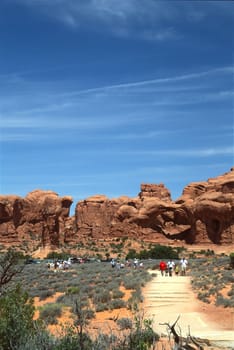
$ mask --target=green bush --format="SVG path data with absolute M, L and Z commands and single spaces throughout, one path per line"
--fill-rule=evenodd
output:
M 109 305 L 107 304 L 99 303 L 95 305 L 95 308 L 96 312 L 101 312 L 107 310 L 109 310 Z
M 82 332 L 82 334 L 77 333 L 77 328 L 75 327 L 70 327 L 65 330 L 65 334 L 63 336 L 56 340 L 54 347 L 51 348 L 51 350 L 88 350 L 92 349 L 92 341 L 88 334 Z
M 56 324 L 58 323 L 57 318 L 61 316 L 62 314 L 62 305 L 60 305 L 56 303 L 49 303 L 40 308 L 40 318 L 48 324 Z
M 159 334 L 155 333 L 152 327 L 152 320 L 148 319 L 135 318 L 135 323 L 134 328 L 132 331 L 129 336 L 129 345 L 127 349 L 130 350 L 145 350 L 150 349 L 151 345 L 155 343 L 159 338 Z
M 54 295 L 54 291 L 50 290 L 46 290 L 42 291 L 39 295 L 36 296 L 39 296 L 40 300 L 44 300 L 53 295 Z
M 72 286 L 68 288 L 67 289 L 66 294 L 70 295 L 73 294 L 79 294 L 80 290 L 80 288 L 76 286 Z
M 21 287 L 18 284 L 14 289 L 8 290 L 6 294 L 0 296 L 0 349 L 6 350 L 11 349 L 18 349 L 21 344 L 30 336 L 35 333 L 35 327 L 36 323 L 33 319 L 35 309 L 34 308 L 32 299 L 30 299 L 27 292 L 23 291 Z
M 46 259 L 59 260 L 67 260 L 69 258 L 69 254 L 64 252 L 60 253 L 56 252 L 51 252 L 47 255 Z
M 93 298 L 93 300 L 95 304 L 98 303 L 108 303 L 111 299 L 111 295 L 109 291 L 104 289 L 105 288 L 103 288 L 99 290 L 97 289 L 96 293 Z
M 125 295 L 124 292 L 121 291 L 117 289 L 114 289 L 112 292 L 112 297 L 115 299 L 121 298 Z
M 121 330 L 128 329 L 132 329 L 133 325 L 133 323 L 131 319 L 129 318 L 121 318 L 117 320 L 117 324 L 120 329 Z
M 227 307 L 232 307 L 234 306 L 231 300 L 228 299 L 223 297 L 224 296 L 219 295 L 216 300 L 216 306 L 222 306 L 226 308 Z
M 230 256 L 230 267 L 233 268 L 234 268 L 234 252 L 230 253 L 229 258 Z
M 126 259 L 131 259 L 135 258 L 142 259 L 150 259 L 148 258 L 155 259 L 177 259 L 179 258 L 179 254 L 177 249 L 174 249 L 170 246 L 165 246 L 157 244 L 152 247 L 148 250 L 143 250 L 138 253 L 133 249 L 130 249 L 126 257 Z
M 135 249 L 129 249 L 128 253 L 126 257 L 127 261 L 129 259 L 135 259 L 133 258 L 137 257 L 137 253 Z
M 109 304 L 109 307 L 111 310 L 116 309 L 122 308 L 126 307 L 126 304 L 124 300 L 120 299 L 113 299 L 115 300 L 111 300 Z

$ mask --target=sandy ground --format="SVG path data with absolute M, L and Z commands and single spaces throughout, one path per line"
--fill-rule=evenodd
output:
M 160 271 L 151 271 L 157 275 L 146 287 L 143 292 L 145 300 L 144 307 L 147 317 L 152 317 L 155 331 L 161 334 L 167 334 L 167 327 L 165 323 L 173 324 L 180 314 L 178 324 L 180 328 L 177 328 L 178 333 L 185 337 L 190 333 L 193 336 L 211 340 L 214 344 L 226 346 L 234 349 L 234 310 L 221 308 L 200 302 L 196 297 L 191 288 L 189 276 L 161 276 Z

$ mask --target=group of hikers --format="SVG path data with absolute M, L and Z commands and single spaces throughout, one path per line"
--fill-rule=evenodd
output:
M 54 271 L 61 270 L 68 270 L 71 266 L 71 262 L 68 258 L 68 260 L 61 260 L 63 261 L 56 260 L 53 262 L 48 262 L 47 265 L 48 269 L 53 269 Z
M 112 259 L 110 263 L 111 263 L 112 268 L 116 268 L 115 267 L 118 269 L 121 269 L 125 267 L 133 267 L 134 269 L 137 268 L 142 268 L 144 267 L 143 262 L 139 261 L 140 260 L 136 258 L 135 257 L 133 261 L 126 260 L 126 262 L 125 263 L 121 262 L 117 261 L 119 260 Z
M 184 257 L 180 260 L 180 262 L 176 264 L 175 263 L 173 260 L 168 260 L 167 264 L 164 260 L 161 260 L 159 265 L 160 271 L 162 276 L 172 276 L 174 272 L 177 277 L 179 274 L 185 277 L 187 268 L 188 262 Z

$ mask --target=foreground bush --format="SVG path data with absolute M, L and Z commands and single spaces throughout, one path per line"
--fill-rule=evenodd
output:
M 16 286 L 12 291 L 8 290 L 5 294 L 0 297 L 0 349 L 3 350 L 14 349 L 18 349 L 21 344 L 25 342 L 26 338 L 34 334 L 36 329 L 36 323 L 33 319 L 35 309 L 34 308 L 32 299 L 29 298 L 27 293 L 22 290 L 20 286 Z

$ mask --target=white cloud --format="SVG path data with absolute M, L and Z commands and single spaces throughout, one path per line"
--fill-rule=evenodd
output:
M 115 84 L 106 86 L 99 87 L 86 89 L 77 91 L 69 92 L 65 94 L 62 95 L 64 96 L 72 96 L 93 93 L 102 91 L 106 91 L 116 89 L 130 88 L 146 86 L 157 84 L 164 84 L 182 81 L 186 81 L 190 80 L 197 79 L 214 74 L 221 73 L 234 73 L 234 67 L 230 66 L 231 67 L 227 66 L 228 67 L 223 67 L 211 69 L 199 72 L 172 76 L 163 78 L 159 78 L 148 80 L 139 81 L 133 82 L 127 82 L 119 84 Z
M 63 129 L 67 129 L 78 128 L 83 130 L 86 129 L 99 129 L 111 127 L 114 127 L 118 125 L 124 125 L 130 122 L 123 118 L 112 119 L 110 118 L 70 118 L 68 119 L 64 117 L 59 119 L 50 118 L 35 118 L 31 117 L 27 118 L 22 117 L 12 118 L 8 117 L 5 119 L 1 118 L 0 123 L 2 129 L 9 129 L 36 128 L 34 129 L 43 128 Z
M 220 155 L 226 156 L 233 155 L 234 153 L 234 147 L 222 147 L 218 148 L 214 148 L 192 149 L 169 149 L 165 150 L 161 149 L 155 150 L 148 150 L 140 151 L 142 150 L 128 151 L 120 151 L 110 150 L 112 151 L 106 150 L 102 151 L 103 154 L 107 154 L 111 152 L 112 155 L 117 154 L 129 155 L 134 156 L 155 156 L 180 157 L 194 157 L 192 158 L 201 157 L 210 157 Z
M 196 24 L 206 19 L 207 17 L 219 14 L 228 17 L 233 17 L 233 12 L 230 7 L 232 6 L 231 1 L 210 1 L 206 2 L 194 1 L 180 1 L 132 0 L 35 0 L 10 0 L 28 6 L 38 12 L 39 11 L 50 18 L 54 18 L 73 28 L 85 27 L 97 31 L 102 31 L 108 28 L 108 32 L 118 36 L 135 37 L 147 40 L 153 40 L 158 41 L 175 39 L 174 38 L 183 37 L 173 29 L 174 24 L 182 21 Z
M 127 37 L 137 37 L 141 39 L 159 41 L 170 40 L 181 37 L 181 34 L 177 33 L 172 24 L 180 20 L 192 22 L 200 22 L 205 16 L 208 7 L 201 7 L 198 3 L 179 1 L 131 0 L 52 0 L 11 0 L 30 7 L 48 16 L 56 19 L 73 28 L 85 27 L 92 30 L 101 31 L 108 29 L 108 33 L 118 36 Z

